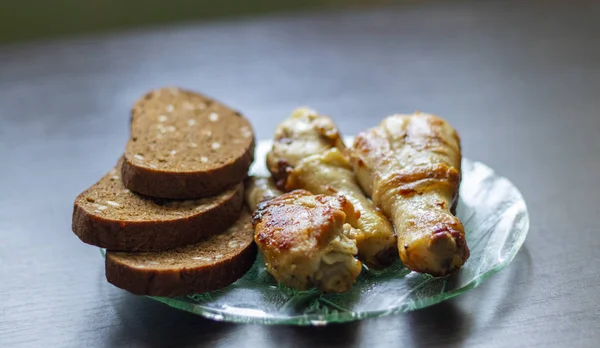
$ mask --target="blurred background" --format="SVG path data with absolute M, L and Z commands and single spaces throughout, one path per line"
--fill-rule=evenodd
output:
M 244 17 L 302 10 L 365 6 L 371 6 L 386 3 L 400 3 L 425 2 L 413 0 L 222 0 L 218 1 L 204 0 L 28 0 L 13 1 L 2 0 L 0 4 L 0 44 L 68 35 L 116 30 L 135 27 L 189 21 Z

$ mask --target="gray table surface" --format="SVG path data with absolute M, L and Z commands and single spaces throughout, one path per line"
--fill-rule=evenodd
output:
M 600 154 L 600 2 L 537 2 L 461 1 L 426 3 L 364 11 L 326 12 L 160 28 L 0 48 L 0 347 L 171 346 L 384 346 L 597 347 L 600 339 L 600 238 L 598 229 Z M 274 327 L 213 322 L 119 290 L 104 281 L 103 261 L 96 248 L 82 244 L 70 231 L 72 201 L 77 194 L 100 178 L 124 150 L 130 106 L 145 90 L 164 85 L 178 85 L 202 91 L 242 110 L 251 120 L 259 138 L 270 138 L 276 123 L 298 105 L 309 105 L 333 117 L 345 134 L 353 134 L 391 113 L 419 110 L 443 115 L 461 132 L 465 156 L 484 162 L 518 185 L 528 204 L 532 224 L 526 243 L 511 265 L 476 289 L 450 301 L 416 312 L 320 328 Z

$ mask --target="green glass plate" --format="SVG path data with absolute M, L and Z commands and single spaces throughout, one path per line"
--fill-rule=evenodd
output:
M 529 226 L 529 219 L 525 202 L 517 188 L 508 180 L 495 174 L 493 170 L 481 163 L 464 159 L 462 165 L 462 180 L 457 215 L 464 224 L 467 242 L 471 251 L 471 256 L 461 270 L 448 277 L 443 278 L 412 272 L 403 267 L 400 261 L 381 271 L 364 268 L 356 283 L 349 292 L 342 294 L 323 294 L 316 290 L 298 291 L 279 285 L 266 271 L 260 255 L 245 276 L 225 289 L 178 298 L 150 297 L 170 306 L 216 320 L 233 322 L 271 324 L 316 325 L 345 322 L 409 311 L 429 306 L 459 295 L 474 288 L 510 263 L 524 242 Z M 251 174 L 266 175 L 265 156 L 271 145 L 270 140 L 258 143 L 255 163 L 251 169 Z

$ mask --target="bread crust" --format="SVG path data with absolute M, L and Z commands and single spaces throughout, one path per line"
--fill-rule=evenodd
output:
M 133 163 L 125 155 L 121 172 L 124 185 L 131 190 L 147 196 L 171 199 L 193 199 L 213 196 L 244 180 L 250 166 L 254 160 L 254 151 L 255 145 L 254 141 L 242 157 L 219 168 L 202 172 L 166 172 L 138 166 Z
M 126 147 L 121 173 L 123 182 L 128 189 L 147 196 L 171 199 L 189 199 L 213 196 L 244 180 L 247 172 L 254 159 L 255 139 L 250 122 L 238 112 L 212 99 L 197 93 L 177 88 L 162 88 L 150 92 L 135 103 L 131 117 L 131 135 Z
M 237 235 L 237 243 L 235 249 L 229 249 L 227 255 L 215 261 L 196 265 L 190 264 L 176 263 L 171 266 L 162 265 L 158 267 L 147 266 L 139 259 L 148 260 L 163 260 L 168 257 L 187 258 L 201 257 L 210 258 L 210 253 L 205 250 L 211 248 L 213 257 L 215 253 L 213 248 L 215 244 L 225 244 L 220 249 L 227 248 L 227 243 L 214 240 L 222 235 L 214 236 L 188 247 L 165 252 L 160 256 L 156 253 L 144 253 L 140 258 L 140 253 L 128 253 L 107 251 L 105 265 L 106 278 L 111 284 L 135 294 L 141 295 L 171 297 L 182 296 L 210 291 L 226 287 L 244 275 L 252 265 L 255 260 L 257 251 L 252 236 L 252 229 L 250 216 L 246 211 L 224 235 L 232 233 Z
M 112 250 L 133 251 L 155 251 L 166 250 L 195 243 L 205 237 L 222 232 L 230 226 L 238 217 L 243 204 L 243 185 L 241 184 L 215 198 L 220 200 L 219 203 L 191 215 L 177 218 L 146 220 L 107 217 L 84 206 L 84 201 L 89 192 L 95 189 L 99 182 L 80 194 L 76 199 L 73 212 L 72 227 L 73 232 L 85 243 Z M 149 198 L 139 197 L 133 193 L 129 193 L 131 199 L 148 200 Z

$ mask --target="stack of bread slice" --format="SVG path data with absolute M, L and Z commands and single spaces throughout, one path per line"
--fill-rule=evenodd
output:
M 216 101 L 199 94 L 177 88 L 163 88 L 148 93 L 135 104 L 132 112 L 130 136 L 124 154 L 113 169 L 95 184 L 80 194 L 75 200 L 72 227 L 74 232 L 83 242 L 106 249 L 106 278 L 110 283 L 136 294 L 156 296 L 179 296 L 210 291 L 227 286 L 239 278 L 251 267 L 256 255 L 250 215 L 243 206 L 243 182 L 254 157 L 255 138 L 250 122 L 239 113 Z

